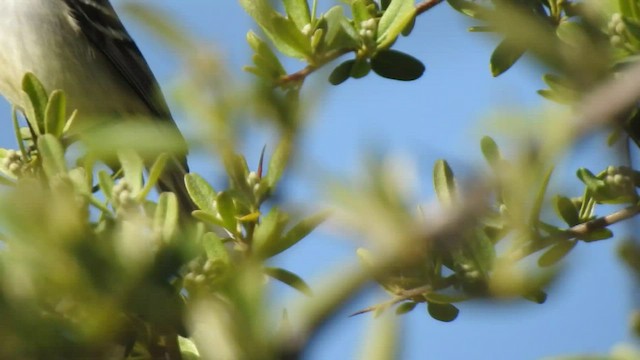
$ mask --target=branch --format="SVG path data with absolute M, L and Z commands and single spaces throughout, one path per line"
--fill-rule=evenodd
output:
M 358 311 L 348 316 L 352 317 L 363 314 L 368 312 L 375 311 L 379 309 L 385 309 L 398 303 L 412 298 L 427 293 L 432 290 L 431 285 L 425 285 L 420 287 L 403 291 L 401 295 L 397 296 L 390 300 L 380 304 L 374 305 Z
M 416 16 L 417 16 L 427 11 L 444 1 L 445 0 L 426 0 L 416 5 Z
M 585 238 L 594 231 L 602 229 L 640 214 L 640 205 L 633 205 L 605 216 L 600 217 L 571 227 L 561 234 L 547 237 L 527 244 L 509 255 L 509 258 L 514 261 L 524 258 L 553 244 L 563 238 L 567 240 Z

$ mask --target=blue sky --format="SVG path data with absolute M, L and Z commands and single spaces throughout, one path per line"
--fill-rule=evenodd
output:
M 488 62 L 495 40 L 480 34 L 466 33 L 469 21 L 443 4 L 421 16 L 411 37 L 399 41 L 397 47 L 422 60 L 428 66 L 425 75 L 416 82 L 404 83 L 381 79 L 373 75 L 326 89 L 305 133 L 300 157 L 305 164 L 298 164 L 287 181 L 291 194 L 291 201 L 305 203 L 318 201 L 319 185 L 312 176 L 304 175 L 305 169 L 314 168 L 345 178 L 356 174 L 364 154 L 373 147 L 397 154 L 410 154 L 416 161 L 421 182 L 420 194 L 424 201 L 432 200 L 430 173 L 435 160 L 444 158 L 463 173 L 482 167 L 479 145 L 481 135 L 495 133 L 495 126 L 487 126 L 486 120 L 494 108 L 533 108 L 545 102 L 534 93 L 542 86 L 540 78 L 543 70 L 530 62 L 521 62 L 499 79 L 491 78 Z M 522 301 L 498 304 L 478 303 L 462 303 L 460 317 L 452 323 L 440 323 L 428 317 L 422 306 L 403 318 L 403 359 L 537 359 L 545 356 L 594 352 L 607 353 L 614 345 L 630 339 L 627 330 L 627 317 L 632 307 L 633 285 L 631 278 L 616 258 L 614 240 L 590 244 L 580 244 L 567 262 L 562 276 L 550 290 L 547 304 L 538 305 Z M 182 24 L 222 52 L 234 76 L 249 79 L 240 69 L 250 61 L 250 52 L 245 40 L 246 31 L 257 28 L 236 1 L 174 0 L 146 1 L 170 11 Z M 313 286 L 327 269 L 331 269 L 354 257 L 355 244 L 336 232 L 321 229 L 291 251 L 276 258 L 276 263 L 301 275 Z M 347 314 L 383 299 L 381 292 L 373 289 L 353 303 L 318 339 L 307 358 L 312 360 L 353 358 L 364 337 L 363 329 L 372 319 L 367 315 L 348 319 Z M 125 21 L 163 86 L 170 87 L 177 59 L 127 17 Z M 607 164 L 608 158 L 599 154 L 607 150 L 600 137 L 585 142 L 575 152 L 570 167 L 591 166 L 598 170 Z M 197 161 L 190 163 L 193 171 L 211 175 L 211 164 Z M 558 185 L 577 193 L 580 188 L 570 170 L 567 180 Z M 276 286 L 277 298 L 300 296 L 288 288 Z M 0 133 L 0 147 L 13 147 L 11 132 Z M 247 157 L 254 160 L 263 144 L 258 144 L 255 149 L 248 147 Z M 3 101 L 0 108 L 9 124 L 9 109 Z M 291 71 L 303 65 L 291 62 Z M 313 77 L 326 78 L 327 74 L 319 73 Z M 189 119 L 178 119 L 182 127 Z M 325 7 L 333 2 L 319 1 Z

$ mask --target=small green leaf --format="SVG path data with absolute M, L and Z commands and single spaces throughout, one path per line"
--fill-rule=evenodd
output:
M 470 17 L 480 19 L 484 18 L 482 15 L 485 11 L 482 7 L 471 1 L 463 0 L 447 0 L 450 6 L 461 13 Z
M 454 204 L 457 196 L 457 191 L 453 171 L 445 160 L 439 160 L 435 163 L 433 175 L 434 188 L 439 201 L 444 205 L 449 206 Z
M 207 211 L 200 210 L 196 210 L 192 212 L 192 216 L 193 216 L 197 219 L 206 223 L 208 223 L 224 227 L 224 224 L 221 219 L 217 217 L 214 213 Z
M 175 194 L 170 192 L 162 192 L 159 197 L 158 202 L 154 216 L 154 227 L 164 241 L 167 242 L 171 240 L 177 229 L 179 216 L 179 211 L 177 199 Z
M 378 26 L 377 41 L 378 47 L 382 49 L 389 47 L 403 30 L 413 19 L 415 15 L 415 0 L 392 0 L 380 19 Z
M 547 298 L 547 293 L 541 290 L 533 290 L 523 295 L 524 298 L 528 300 L 538 304 L 542 304 L 546 302 Z
M 255 251 L 260 258 L 268 258 L 279 252 L 281 248 L 287 246 L 282 244 L 282 236 L 289 219 L 287 214 L 274 207 L 269 212 L 262 220 L 255 229 L 253 241 Z
M 368 19 L 372 18 L 372 14 L 369 11 L 365 0 L 353 0 L 351 4 L 351 11 L 354 22 L 358 28 L 360 28 L 360 24 Z
M 233 233 L 237 233 L 237 227 L 236 210 L 233 199 L 230 193 L 226 191 L 222 191 L 217 195 L 216 200 L 216 208 L 222 219 L 225 228 L 229 231 Z
M 105 171 L 101 169 L 98 173 L 98 183 L 100 187 L 101 190 L 106 197 L 107 199 L 111 200 L 113 196 L 113 192 L 114 182 L 113 178 Z
M 427 292 L 424 296 L 427 301 L 431 303 L 442 304 L 448 304 L 457 302 L 461 302 L 469 299 L 469 296 L 465 295 L 450 295 L 439 293 L 431 292 Z
M 496 169 L 500 162 L 502 158 L 498 147 L 496 143 L 492 138 L 488 136 L 484 136 L 481 140 L 481 150 L 484 156 L 488 163 L 492 168 Z
M 491 72 L 494 77 L 497 77 L 509 69 L 524 53 L 526 49 L 520 45 L 516 44 L 508 39 L 505 39 L 497 46 L 491 56 L 490 63 Z
M 573 226 L 578 224 L 582 221 L 580 221 L 578 209 L 572 201 L 568 198 L 564 196 L 558 195 L 555 199 L 554 203 L 556 212 L 569 226 Z
M 282 176 L 289 162 L 292 150 L 292 142 L 291 138 L 285 136 L 280 141 L 271 157 L 268 167 L 268 171 L 265 178 L 266 183 L 270 190 L 275 189 L 277 184 Z
M 573 241 L 564 240 L 554 245 L 548 250 L 539 257 L 538 261 L 538 265 L 542 267 L 546 267 L 554 265 L 566 256 L 575 246 L 577 242 Z
M 405 314 L 410 312 L 417 306 L 417 302 L 404 302 L 397 307 L 395 311 L 396 314 L 399 315 Z
M 48 94 L 42 83 L 38 80 L 34 74 L 30 73 L 26 73 L 23 78 L 22 84 L 22 88 L 28 96 L 30 100 L 34 114 L 33 114 L 35 122 L 32 123 L 32 127 L 36 133 L 38 135 L 44 132 L 44 121 L 47 103 L 48 103 Z M 29 122 L 33 121 L 28 117 Z
M 410 81 L 415 80 L 421 77 L 425 70 L 425 66 L 417 59 L 407 54 L 394 50 L 380 50 L 371 60 L 371 66 L 374 72 L 380 76 L 391 79 L 403 81 Z
M 293 21 L 299 29 L 302 29 L 311 22 L 309 5 L 306 0 L 283 0 L 284 7 L 288 17 L 293 20 Z
M 38 149 L 42 157 L 42 165 L 45 173 L 49 179 L 50 179 L 56 175 L 66 173 L 67 168 L 64 156 L 64 150 L 62 145 L 56 137 L 50 134 L 43 134 L 38 139 Z
M 267 275 L 301 292 L 306 295 L 310 296 L 313 295 L 311 288 L 307 284 L 304 280 L 297 275 L 289 271 L 280 268 L 268 267 L 263 270 Z
M 304 219 L 299 222 L 278 239 L 274 239 L 264 248 L 261 251 L 264 257 L 269 258 L 278 254 L 288 249 L 303 239 L 309 234 L 318 226 L 326 220 L 329 214 L 326 212 L 319 213 Z
M 353 65 L 351 69 L 350 76 L 353 78 L 358 79 L 364 77 L 370 72 L 371 68 L 371 66 L 368 60 L 363 58 L 364 59 L 357 59 Z
M 427 308 L 429 313 L 431 317 L 437 320 L 444 322 L 450 322 L 456 319 L 459 313 L 458 308 L 451 304 L 443 304 L 433 303 L 429 302 Z
M 51 93 L 45 111 L 44 126 L 45 132 L 53 135 L 59 138 L 62 134 L 67 119 L 66 116 L 66 98 L 65 93 L 59 90 L 56 90 Z
M 142 188 L 144 165 L 142 158 L 135 152 L 127 149 L 127 150 L 118 150 L 118 158 L 123 169 L 125 179 L 131 188 L 133 194 L 138 194 Z
M 219 236 L 212 232 L 209 232 L 204 235 L 202 240 L 205 251 L 209 260 L 219 261 L 226 265 L 230 264 L 230 260 L 229 255 L 226 249 L 222 240 Z
M 216 195 L 215 189 L 203 178 L 199 175 L 195 173 L 190 173 L 185 176 L 185 184 L 188 192 L 193 202 L 202 210 L 211 212 L 215 211 L 213 206 Z
M 551 167 L 546 173 L 541 185 L 539 189 L 533 204 L 530 216 L 530 222 L 533 224 L 538 224 L 540 220 L 540 216 L 544 200 L 551 177 L 555 168 Z
M 401 33 L 402 35 L 406 37 L 410 35 L 413 30 L 415 26 L 416 21 L 416 17 L 414 16 L 411 20 L 403 29 Z
M 149 171 L 149 175 L 147 181 L 138 196 L 138 200 L 145 199 L 151 190 L 157 183 L 165 168 L 170 155 L 163 153 L 158 157 L 152 166 Z
M 591 242 L 609 239 L 613 237 L 613 235 L 614 235 L 612 231 L 606 228 L 601 228 L 603 229 L 590 230 L 588 234 L 583 236 L 580 236 L 579 239 L 584 241 L 587 242 Z
M 263 71 L 266 71 L 273 75 L 278 76 L 286 74 L 286 72 L 279 59 L 268 45 L 257 35 L 250 30 L 247 34 L 247 41 L 255 53 L 254 63 Z M 256 59 L 260 59 L 257 62 Z
M 351 72 L 357 60 L 352 59 L 343 62 L 334 69 L 331 73 L 329 77 L 329 82 L 333 85 L 338 85 L 342 83 L 347 80 L 351 76 Z
M 353 24 L 344 16 L 343 6 L 336 5 L 323 14 L 321 21 L 326 21 L 326 34 L 324 40 L 325 45 L 321 48 L 325 51 L 352 48 L 356 48 L 360 41 L 360 37 L 355 29 Z

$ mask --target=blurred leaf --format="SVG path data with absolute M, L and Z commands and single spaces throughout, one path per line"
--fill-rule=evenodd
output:
M 535 199 L 532 208 L 530 216 L 530 222 L 533 224 L 538 224 L 540 220 L 540 216 L 549 183 L 554 170 L 553 166 L 546 172 Z
M 461 294 L 451 295 L 433 292 L 426 292 L 424 296 L 427 301 L 431 303 L 443 304 L 447 304 L 452 303 L 464 301 L 469 299 L 468 295 Z
M 277 184 L 282 176 L 289 162 L 293 148 L 292 139 L 286 136 L 281 139 L 270 160 L 266 177 L 266 182 L 270 190 L 275 189 Z
M 180 349 L 181 357 L 182 360 L 200 360 L 201 358 L 197 348 L 193 341 L 191 339 L 179 336 L 178 341 Z
M 215 211 L 214 206 L 214 202 L 216 198 L 216 194 L 215 190 L 206 180 L 196 173 L 190 173 L 185 176 L 185 184 L 188 192 L 191 198 L 198 208 L 202 210 L 211 212 Z
M 155 186 L 163 172 L 170 157 L 165 153 L 160 155 L 156 160 L 151 167 L 149 171 L 149 175 L 144 187 L 138 196 L 139 201 L 146 198 L 150 191 Z
M 98 173 L 98 180 L 100 188 L 107 199 L 111 200 L 113 197 L 113 191 L 114 183 L 113 179 L 106 171 L 102 170 L 101 169 Z
M 382 16 L 378 24 L 377 41 L 379 49 L 384 49 L 392 44 L 407 25 L 411 22 L 415 15 L 415 4 L 414 0 L 392 0 Z
M 203 237 L 203 244 L 208 260 L 219 261 L 226 265 L 230 264 L 230 258 L 222 240 L 219 236 L 212 232 L 207 232 Z
M 44 126 L 45 132 L 53 135 L 58 138 L 61 136 L 66 122 L 66 107 L 67 103 L 65 93 L 59 90 L 54 90 L 51 94 L 46 107 L 44 121 Z
M 577 242 L 573 241 L 563 240 L 554 245 L 548 250 L 539 257 L 538 261 L 538 265 L 542 267 L 546 267 L 554 265 L 566 256 L 575 246 Z
M 142 185 L 144 166 L 143 160 L 135 152 L 128 150 L 118 151 L 118 157 L 124 173 L 124 177 L 128 184 L 131 188 L 133 194 L 137 194 L 142 190 Z
M 35 120 L 35 122 L 30 125 L 37 136 L 42 133 L 44 129 L 44 121 L 48 99 L 48 94 L 42 83 L 37 78 L 33 73 L 26 73 L 23 78 L 22 85 L 22 89 L 28 96 L 33 109 L 35 119 L 30 119 L 29 115 L 27 118 L 30 122 Z
M 524 298 L 528 300 L 538 304 L 542 304 L 546 302 L 547 298 L 547 293 L 541 290 L 533 290 L 523 295 Z
M 403 81 L 410 81 L 415 80 L 421 77 L 425 70 L 425 66 L 417 59 L 407 54 L 394 50 L 379 50 L 371 60 L 371 67 L 374 72 L 379 75 L 386 78 Z
M 580 223 L 580 219 L 578 209 L 572 201 L 568 198 L 564 196 L 557 195 L 554 200 L 555 209 L 559 216 L 570 226 L 574 226 Z
M 456 319 L 459 313 L 459 311 L 454 305 L 450 304 L 445 304 L 431 303 L 429 302 L 427 306 L 428 311 L 431 317 L 437 320 L 444 322 L 450 322 Z
M 61 174 L 65 174 L 67 170 L 66 163 L 64 156 L 64 150 L 59 140 L 54 136 L 50 134 L 43 134 L 38 139 L 38 149 L 42 157 L 42 165 L 45 173 L 50 180 L 57 175 Z
M 255 230 L 253 240 L 255 251 L 262 258 L 267 258 L 278 252 L 282 246 L 281 242 L 284 230 L 287 224 L 289 219 L 288 215 L 280 211 L 277 207 L 273 207 L 267 214 L 258 225 Z
M 271 48 L 257 35 L 250 30 L 247 34 L 247 41 L 258 57 L 263 60 L 259 63 L 254 60 L 261 70 L 265 70 L 272 73 L 276 76 L 285 75 L 286 71 L 277 56 L 273 52 Z
M 368 11 L 366 0 L 353 0 L 351 3 L 351 11 L 354 22 L 359 29 L 362 23 L 368 19 L 372 18 L 372 14 Z
M 485 158 L 489 164 L 492 168 L 496 169 L 502 158 L 501 157 L 499 149 L 497 145 L 493 139 L 488 136 L 484 136 L 481 140 L 481 150 Z
M 322 20 L 326 21 L 326 34 L 324 38 L 325 47 L 322 48 L 326 51 L 334 49 L 333 50 L 356 48 L 360 41 L 360 37 L 349 20 L 345 16 L 342 6 L 337 5 L 332 7 L 322 15 Z
M 329 82 L 333 85 L 338 85 L 342 83 L 347 80 L 351 76 L 351 72 L 356 61 L 357 60 L 351 59 L 343 62 L 334 69 L 331 73 L 329 77 Z
M 270 267 L 266 267 L 264 270 L 266 274 L 275 279 L 280 281 L 285 284 L 309 296 L 313 295 L 311 288 L 307 285 L 305 281 L 297 275 L 289 271 L 279 268 Z
M 484 18 L 482 17 L 483 9 L 479 5 L 471 1 L 463 0 L 447 0 L 450 6 L 451 6 L 456 10 L 467 16 L 474 18 L 480 19 Z
M 522 46 L 515 43 L 511 40 L 505 39 L 495 48 L 491 56 L 490 64 L 492 76 L 496 77 L 508 70 L 524 53 L 526 49 Z
M 328 216 L 328 212 L 322 212 L 303 219 L 286 232 L 279 238 L 273 239 L 266 244 L 259 250 L 264 257 L 269 258 L 278 254 L 288 249 L 303 239 L 313 231 L 318 226 L 326 220 Z
M 302 30 L 305 26 L 310 24 L 311 20 L 310 15 L 310 11 L 309 6 L 306 0 L 283 0 L 284 7 L 286 11 L 288 17 L 293 20 L 297 27 Z
M 435 163 L 433 175 L 434 188 L 439 201 L 444 205 L 449 206 L 453 205 L 457 197 L 457 193 L 454 175 L 452 170 L 445 160 L 439 160 Z
M 405 314 L 410 312 L 417 306 L 417 302 L 408 301 L 410 302 L 404 302 L 397 307 L 395 311 L 396 314 L 399 315 Z
M 590 230 L 588 234 L 579 236 L 578 238 L 586 242 L 590 242 L 604 240 L 612 238 L 614 234 L 613 233 L 612 231 L 606 228 L 604 228 L 600 229 Z
M 176 230 L 178 225 L 179 211 L 177 199 L 175 194 L 170 192 L 162 192 L 159 197 L 158 202 L 154 216 L 154 227 L 164 241 L 167 242 L 176 234 Z

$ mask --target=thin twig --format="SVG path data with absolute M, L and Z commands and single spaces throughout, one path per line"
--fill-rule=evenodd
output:
M 417 296 L 422 295 L 428 292 L 432 289 L 430 285 L 425 285 L 420 287 L 402 291 L 401 295 L 397 296 L 390 300 L 376 305 L 371 306 L 353 313 L 348 317 L 351 317 L 366 313 L 380 309 L 385 309 L 396 304 L 407 300 Z
M 425 12 L 434 7 L 440 3 L 441 3 L 445 0 L 426 0 L 416 5 L 416 16 L 417 16 Z

